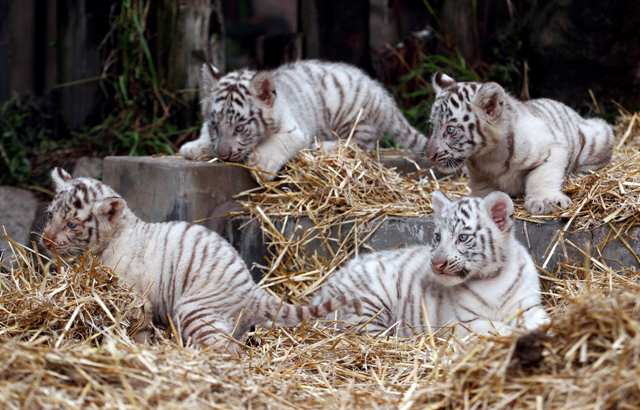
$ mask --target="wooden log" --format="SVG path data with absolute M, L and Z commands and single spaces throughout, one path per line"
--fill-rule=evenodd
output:
M 301 0 L 301 24 L 304 35 L 305 57 L 347 62 L 371 72 L 371 60 L 369 50 L 369 0 L 354 0 L 347 2 L 340 2 L 316 0 Z
M 447 28 L 444 30 L 445 40 L 452 46 L 457 48 L 467 63 L 473 66 L 480 60 L 481 54 L 481 49 L 478 31 L 478 22 L 469 0 L 448 0 L 443 3 L 441 14 L 441 27 Z
M 225 67 L 224 48 L 224 27 L 221 0 L 163 0 L 159 11 L 158 34 L 159 42 L 157 46 L 159 53 L 164 49 L 169 51 L 159 59 L 164 65 L 159 69 L 165 72 L 170 87 L 174 90 L 187 90 L 191 92 L 196 92 L 199 79 L 201 65 L 205 60 L 215 65 L 219 70 L 224 71 Z M 190 94 L 188 98 L 193 98 L 194 94 Z
M 197 103 L 197 93 L 201 64 L 206 61 L 213 64 L 222 71 L 225 67 L 224 50 L 224 26 L 222 18 L 222 6 L 220 0 L 162 0 L 158 9 L 157 22 L 158 40 L 156 46 L 158 57 L 158 69 L 161 75 L 166 81 L 166 87 L 180 96 L 187 106 L 194 107 Z M 197 120 L 197 110 L 189 109 L 181 114 L 182 120 L 186 123 L 192 123 Z
M 102 101 L 99 91 L 99 82 L 102 69 L 102 61 L 99 46 L 109 31 L 109 16 L 113 2 L 107 1 L 73 0 L 58 0 L 57 9 L 58 24 L 57 37 L 57 65 L 60 109 L 63 120 L 69 128 L 78 128 L 87 124 L 91 116 L 96 114 Z
M 0 102 L 2 102 L 9 98 L 9 75 L 8 77 L 9 63 L 8 37 L 9 33 L 8 27 L 9 15 L 9 1 L 0 2 L 0 73 L 5 73 L 0 76 Z
M 25 1 L 11 0 L 4 5 L 8 8 L 6 29 L 4 23 L 2 31 L 7 30 L 5 35 L 6 45 L 6 55 L 8 80 L 8 95 L 29 94 L 34 93 L 34 20 L 35 6 L 34 1 Z

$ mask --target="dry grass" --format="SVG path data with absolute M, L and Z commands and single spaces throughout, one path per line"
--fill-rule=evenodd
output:
M 183 348 L 167 333 L 158 332 L 153 344 L 135 344 L 130 337 L 141 323 L 140 301 L 104 268 L 85 258 L 71 265 L 47 259 L 33 251 L 13 245 L 18 264 L 0 273 L 0 400 L 5 408 L 421 408 L 444 409 L 475 408 L 590 408 L 640 408 L 640 272 L 631 269 L 615 272 L 596 257 L 561 266 L 562 280 L 555 273 L 544 273 L 545 302 L 553 320 L 545 334 L 470 339 L 465 346 L 443 334 L 400 339 L 334 331 L 330 323 L 307 324 L 297 329 L 261 329 L 252 335 L 242 357 Z M 293 298 L 301 297 L 359 245 L 386 215 L 421 215 L 429 212 L 429 193 L 436 188 L 464 195 L 466 188 L 463 180 L 436 181 L 429 176 L 417 181 L 405 180 L 355 151 L 348 151 L 344 159 L 333 159 L 333 176 L 328 180 L 316 158 L 304 152 L 290 170 L 287 183 L 278 182 L 252 197 L 252 214 L 259 217 L 272 239 L 269 284 L 275 291 Z M 590 208 L 596 218 L 611 214 L 617 185 L 609 189 L 610 178 L 604 174 L 593 182 L 601 187 L 590 193 L 581 187 L 572 192 L 575 207 L 565 215 L 575 224 L 591 216 L 579 213 Z M 278 217 L 288 218 L 287 224 L 295 225 L 299 216 L 309 217 L 320 227 L 311 233 L 338 250 L 328 256 L 317 254 L 298 262 L 302 244 L 290 239 L 283 228 L 274 226 Z M 619 227 L 638 221 L 637 204 L 629 200 L 613 220 Z M 616 178 L 628 190 L 625 199 L 639 192 L 626 182 L 637 182 L 637 175 L 630 172 Z M 638 128 L 633 128 L 633 135 L 617 152 L 628 149 L 637 154 Z M 339 225 L 350 231 L 344 242 L 330 242 L 338 235 L 327 235 Z M 590 202 L 605 201 L 600 209 Z M 626 164 L 621 171 L 638 165 Z M 275 204 L 289 204 L 285 210 Z
M 73 265 L 49 264 L 33 251 L 19 250 L 23 262 L 1 276 L 2 314 L 0 340 L 0 396 L 6 408 L 366 408 L 425 408 L 444 409 L 473 408 L 636 408 L 640 406 L 639 372 L 640 346 L 640 273 L 636 271 L 615 272 L 603 266 L 563 266 L 564 279 L 545 276 L 546 302 L 553 319 L 547 334 L 535 334 L 522 337 L 490 337 L 473 339 L 463 346 L 445 334 L 402 339 L 335 332 L 329 323 L 309 324 L 297 329 L 258 330 L 251 337 L 242 357 L 184 348 L 160 331 L 154 344 L 134 344 L 129 337 L 138 322 L 141 304 L 104 269 L 87 262 Z
M 238 195 L 245 209 L 242 213 L 259 222 L 268 245 L 268 263 L 262 268 L 265 286 L 295 301 L 301 301 L 320 286 L 335 269 L 355 254 L 386 218 L 391 216 L 420 217 L 431 213 L 430 195 L 435 190 L 441 190 L 453 199 L 470 193 L 465 176 L 455 176 L 437 179 L 430 170 L 417 170 L 414 175 L 401 175 L 393 169 L 386 168 L 368 154 L 350 144 L 342 145 L 336 152 L 304 151 L 288 164 L 281 177 L 273 181 L 261 181 L 261 187 Z M 616 146 L 611 164 L 589 174 L 570 177 L 565 189 L 573 201 L 569 209 L 546 216 L 532 216 L 524 209 L 522 200 L 516 200 L 516 218 L 535 223 L 561 219 L 566 222 L 563 231 L 592 229 L 601 225 L 614 225 L 615 236 L 625 238 L 632 227 L 640 225 L 640 113 L 632 114 L 622 112 L 616 125 Z M 554 251 L 562 239 L 563 232 L 559 232 L 550 248 Z

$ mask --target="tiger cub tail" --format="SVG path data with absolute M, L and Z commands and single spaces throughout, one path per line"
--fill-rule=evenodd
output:
M 413 152 L 421 154 L 425 152 L 428 140 L 428 138 L 409 123 L 402 113 L 396 106 L 391 106 L 389 110 L 392 117 L 392 125 L 388 130 L 395 142 L 402 147 L 409 149 Z
M 265 292 L 259 305 L 264 313 L 264 320 L 262 324 L 273 324 L 286 327 L 295 326 L 304 321 L 314 320 L 327 318 L 328 315 L 339 310 L 350 311 L 354 311 L 361 315 L 362 309 L 362 304 L 359 298 L 349 298 L 343 295 L 331 298 L 317 304 L 299 305 L 287 303 L 276 297 Z

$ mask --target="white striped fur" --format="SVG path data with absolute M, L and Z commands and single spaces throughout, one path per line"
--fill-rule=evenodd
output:
M 437 94 L 431 112 L 432 135 L 427 148 L 427 155 L 437 169 L 443 172 L 452 172 L 466 164 L 469 171 L 472 195 L 481 196 L 498 189 L 512 195 L 525 195 L 525 208 L 533 214 L 546 214 L 557 208 L 567 208 L 572 201 L 561 190 L 566 175 L 573 172 L 581 172 L 602 167 L 610 161 L 613 145 L 613 134 L 611 126 L 601 119 L 584 119 L 568 106 L 550 99 L 538 99 L 522 102 L 510 96 L 500 85 L 493 83 L 457 82 L 444 74 L 438 73 L 433 77 L 433 87 Z
M 538 273 L 528 252 L 515 238 L 513 230 L 513 205 L 511 199 L 502 192 L 491 193 L 485 199 L 471 197 L 452 202 L 437 191 L 433 196 L 435 229 L 432 246 L 420 246 L 371 253 L 355 258 L 334 274 L 316 294 L 312 301 L 316 302 L 326 298 L 349 295 L 361 299 L 363 313 L 343 311 L 340 319 L 354 323 L 367 323 L 367 331 L 380 332 L 395 326 L 394 331 L 399 337 L 427 331 L 427 323 L 434 329 L 456 324 L 456 335 L 463 336 L 470 332 L 509 334 L 519 322 L 527 329 L 533 329 L 549 321 L 541 303 Z
M 72 179 L 63 169 L 55 168 L 52 173 L 57 193 L 48 209 L 50 215 L 41 240 L 48 250 L 63 256 L 75 256 L 91 250 L 104 265 L 111 267 L 123 281 L 146 297 L 146 311 L 156 324 L 167 325 L 169 317 L 180 332 L 184 341 L 199 345 L 211 345 L 235 350 L 236 345 L 223 335 L 231 335 L 239 340 L 252 326 L 274 322 L 279 325 L 294 326 L 304 320 L 323 317 L 345 304 L 359 310 L 358 300 L 351 301 L 346 298 L 330 299 L 316 305 L 291 305 L 268 293 L 254 283 L 244 262 L 233 247 L 217 234 L 199 225 L 182 222 L 146 223 L 135 216 L 121 197 L 108 186 L 91 178 Z
M 345 64 L 307 60 L 282 66 L 272 71 L 262 71 L 240 70 L 231 72 L 218 80 L 215 71 L 205 64 L 202 69 L 200 94 L 203 122 L 199 139 L 181 146 L 180 153 L 188 159 L 198 159 L 216 154 L 222 160 L 247 163 L 270 173 L 275 173 L 302 149 L 310 147 L 315 138 L 320 141 L 334 141 L 336 136 L 347 137 L 361 109 L 362 114 L 352 140 L 367 149 L 373 149 L 386 132 L 400 145 L 421 153 L 426 145 L 426 138 L 409 124 L 397 107 L 393 99 L 383 86 L 355 67 Z

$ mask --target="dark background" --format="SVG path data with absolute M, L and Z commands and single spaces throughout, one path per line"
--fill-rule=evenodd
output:
M 77 157 L 116 154 L 136 155 L 173 152 L 182 142 L 195 136 L 198 126 L 196 93 L 199 65 L 206 59 L 226 71 L 245 66 L 268 68 L 301 58 L 317 58 L 356 64 L 381 81 L 393 92 L 408 118 L 419 128 L 424 128 L 432 95 L 429 83 L 432 72 L 442 70 L 464 80 L 497 80 L 516 96 L 549 97 L 568 103 L 586 115 L 600 115 L 612 121 L 622 107 L 632 112 L 640 109 L 640 3 L 636 0 L 601 1 L 589 0 L 444 0 L 359 0 L 341 1 L 317 0 L 0 0 L 0 184 L 31 186 L 42 183 L 51 165 L 68 165 Z

